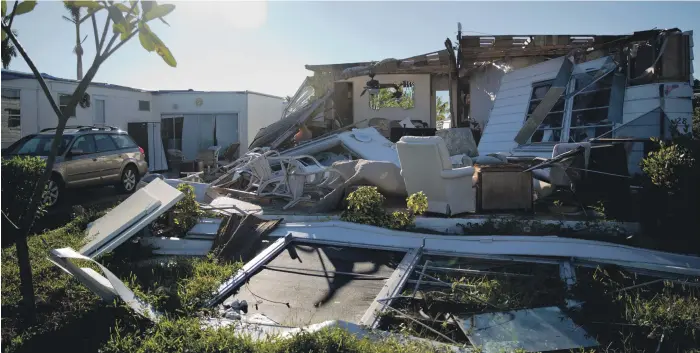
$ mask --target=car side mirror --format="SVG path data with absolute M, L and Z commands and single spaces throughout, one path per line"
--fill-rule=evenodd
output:
M 82 155 L 84 154 L 84 150 L 80 149 L 71 149 L 69 153 L 70 156 L 77 156 Z

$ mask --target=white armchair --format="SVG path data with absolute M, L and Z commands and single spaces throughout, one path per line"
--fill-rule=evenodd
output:
M 428 197 L 428 212 L 450 215 L 466 212 L 476 212 L 476 195 L 473 183 L 474 167 L 470 166 L 453 169 L 448 150 L 442 138 L 437 136 L 425 137 L 404 136 L 397 144 L 397 148 L 401 167 L 401 174 L 404 179 L 408 195 L 421 191 Z

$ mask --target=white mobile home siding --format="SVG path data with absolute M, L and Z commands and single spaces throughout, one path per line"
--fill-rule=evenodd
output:
M 481 127 L 485 126 L 489 118 L 489 114 L 493 106 L 496 96 L 501 84 L 501 80 L 506 73 L 542 62 L 546 59 L 539 57 L 525 57 L 521 58 L 515 58 L 501 62 L 496 65 L 489 64 L 483 69 L 477 71 L 471 74 L 469 80 L 470 103 L 469 116 L 477 122 Z
M 259 131 L 261 129 L 281 119 L 282 113 L 284 107 L 283 98 L 270 96 L 253 92 L 247 92 L 247 110 L 248 114 L 247 123 L 247 137 L 245 144 L 241 144 L 242 153 L 243 152 L 247 151 L 249 144 Z
M 507 73 L 502 77 L 499 89 L 478 147 L 479 154 L 484 155 L 491 153 L 512 151 L 518 145 L 513 140 L 525 120 L 533 83 L 548 80 L 555 78 L 565 58 L 561 57 Z M 548 153 L 534 153 L 546 156 L 551 156 L 551 148 Z

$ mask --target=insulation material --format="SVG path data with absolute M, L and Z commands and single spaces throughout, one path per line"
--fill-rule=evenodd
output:
M 339 134 L 338 136 L 343 146 L 363 159 L 375 161 L 385 161 L 393 163 L 400 168 L 398 153 L 394 144 L 383 136 L 374 128 L 368 127 L 369 128 L 357 129 Z
M 169 170 L 165 150 L 163 147 L 163 141 L 161 135 L 161 122 L 156 123 L 147 123 L 148 135 L 148 159 L 149 163 L 148 168 L 149 172 Z
M 551 86 L 541 101 L 515 137 L 514 141 L 521 145 L 527 143 L 530 138 L 543 121 L 547 115 L 552 109 L 562 94 L 566 91 L 566 87 L 572 74 L 574 66 L 571 57 L 567 57 L 563 62 L 555 79 Z
M 60 249 L 53 249 L 50 253 L 50 260 L 56 265 L 73 276 L 92 291 L 106 301 L 111 301 L 117 297 L 121 298 L 125 303 L 137 313 L 155 322 L 159 320 L 162 315 L 156 311 L 151 305 L 138 298 L 123 282 L 104 266 L 90 258 L 80 254 L 71 248 L 64 248 Z M 98 267 L 102 272 L 103 276 L 90 268 L 81 268 L 72 263 L 71 260 L 78 260 L 87 261 Z
M 110 211 L 104 216 L 93 222 L 87 231 L 89 242 L 79 250 L 81 254 L 93 258 L 110 251 L 123 243 L 172 207 L 185 195 L 160 179 L 156 179 L 137 191 L 124 201 Z
M 542 307 L 544 308 L 528 309 L 515 311 L 480 314 L 465 320 L 458 320 L 458 323 L 472 344 L 482 348 L 484 353 L 490 353 L 511 352 L 519 349 L 529 352 L 539 352 L 564 350 L 598 346 L 598 342 L 577 325 L 557 307 Z

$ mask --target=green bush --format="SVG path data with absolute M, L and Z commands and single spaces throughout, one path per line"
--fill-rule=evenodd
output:
M 35 187 L 46 167 L 45 161 L 41 158 L 28 156 L 24 157 L 17 156 L 10 159 L 3 159 L 1 171 L 2 179 L 1 185 L 2 198 L 2 212 L 14 223 L 19 225 Z M 12 230 L 13 228 L 3 216 L 2 229 L 8 233 L 3 232 L 4 237 L 8 236 L 14 237 Z M 40 206 L 39 215 L 43 213 L 43 207 Z
M 405 211 L 396 211 L 390 214 L 386 213 L 383 207 L 385 199 L 383 195 L 378 191 L 377 187 L 365 186 L 361 186 L 355 191 L 349 194 L 346 200 L 348 204 L 341 216 L 341 220 L 351 222 L 395 229 L 406 229 L 414 226 L 415 216 L 422 214 L 427 210 L 427 197 L 421 192 L 415 193 L 407 198 L 407 203 L 408 209 Z
M 641 162 L 642 169 L 654 185 L 664 188 L 672 192 L 676 192 L 681 190 L 686 182 L 688 177 L 692 176 L 696 161 L 691 151 L 687 148 L 676 143 L 664 143 L 663 141 L 655 140 L 659 145 L 658 151 L 650 152 L 648 156 Z
M 154 226 L 157 228 L 168 228 L 170 225 L 168 220 L 172 220 L 172 231 L 177 235 L 181 235 L 185 233 L 198 223 L 199 219 L 204 215 L 201 209 L 200 211 L 199 203 L 197 202 L 193 186 L 185 183 L 177 185 L 177 189 L 183 193 L 184 197 L 179 201 L 167 212 L 159 217 Z

